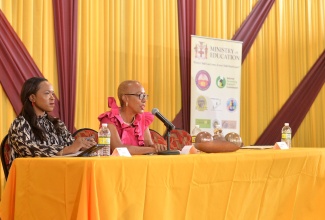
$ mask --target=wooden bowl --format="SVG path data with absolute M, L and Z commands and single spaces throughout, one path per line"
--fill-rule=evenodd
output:
M 212 140 L 214 141 L 205 142 L 195 143 L 195 147 L 199 150 L 208 153 L 213 153 L 228 152 L 232 152 L 237 151 L 240 147 L 233 143 L 223 140 Z

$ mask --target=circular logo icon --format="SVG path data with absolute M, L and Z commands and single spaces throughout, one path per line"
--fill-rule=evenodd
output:
M 207 90 L 210 86 L 211 82 L 211 78 L 208 72 L 204 70 L 200 70 L 196 75 L 195 81 L 197 86 L 200 90 Z
M 235 111 L 237 107 L 237 101 L 235 99 L 231 98 L 227 100 L 227 109 L 232 112 L 233 111 Z
M 205 97 L 203 96 L 199 96 L 197 99 L 197 104 L 196 106 L 197 110 L 202 111 L 207 110 L 207 102 Z
M 216 80 L 217 87 L 222 88 L 224 88 L 226 84 L 226 79 L 223 77 L 222 76 L 218 76 Z

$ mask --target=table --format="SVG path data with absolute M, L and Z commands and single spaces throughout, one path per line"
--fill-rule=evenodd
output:
M 84 158 L 69 158 L 65 157 L 47 158 L 24 158 L 16 159 L 12 166 L 0 206 L 0 214 L 2 219 L 119 219 L 243 219 L 314 219 L 323 219 L 325 215 L 325 148 L 294 148 L 289 150 L 240 150 L 236 152 L 229 153 L 163 156 L 158 155 L 150 156 Z

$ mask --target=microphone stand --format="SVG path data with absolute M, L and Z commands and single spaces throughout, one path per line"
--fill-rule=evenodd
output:
M 177 150 L 170 150 L 170 130 L 173 130 L 168 127 L 167 130 L 167 150 L 165 151 L 158 152 L 158 155 L 178 155 L 181 153 Z

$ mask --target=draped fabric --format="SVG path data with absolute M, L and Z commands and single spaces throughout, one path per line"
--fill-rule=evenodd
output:
M 60 106 L 60 119 L 65 122 L 68 129 L 72 132 L 74 131 L 75 106 L 76 86 L 76 61 L 77 39 L 77 16 L 78 12 L 77 10 L 78 0 L 53 0 L 54 22 L 55 26 L 56 48 L 56 54 L 57 58 L 59 87 L 60 101 L 61 105 Z
M 97 130 L 99 124 L 96 116 L 107 110 L 107 96 L 116 96 L 117 84 L 126 79 L 135 79 L 141 82 L 150 96 L 146 106 L 147 111 L 155 107 L 170 120 L 177 116 L 174 122 L 177 127 L 189 127 L 190 71 L 190 34 L 225 39 L 235 39 L 244 41 L 243 55 L 241 87 L 241 123 L 240 134 L 246 145 L 274 142 L 264 137 L 274 136 L 274 140 L 280 141 L 280 128 L 284 122 L 293 123 L 294 137 L 292 141 L 293 147 L 324 147 L 325 118 L 322 114 L 325 110 L 325 90 L 321 80 L 323 54 L 325 47 L 325 0 L 301 1 L 227 0 L 181 1 L 167 0 L 147 1 L 143 0 L 81 1 L 22 1 L 0 0 L 0 78 L 1 82 L 0 97 L 1 106 L 0 111 L 0 136 L 4 137 L 15 115 L 20 109 L 19 93 L 22 84 L 26 78 L 35 75 L 43 75 L 52 83 L 59 98 L 65 101 L 63 114 L 74 114 L 75 128 L 89 127 Z M 72 58 L 75 47 L 71 44 L 76 26 L 62 26 L 62 30 L 54 30 L 64 23 L 74 24 L 74 8 L 78 6 L 76 51 L 78 56 Z M 72 95 L 63 94 L 72 92 L 73 76 L 62 78 L 59 74 L 73 73 L 73 58 L 76 63 L 76 85 L 75 108 Z M 166 129 L 158 119 L 150 126 L 161 134 Z M 281 108 L 287 111 L 281 110 L 283 114 L 279 119 L 279 112 Z M 303 94 L 304 99 L 299 100 L 298 96 Z M 55 33 L 59 35 L 55 44 Z M 64 86 L 57 81 L 64 81 Z M 64 15 L 59 13 L 64 9 Z
M 157 108 L 167 118 L 172 120 L 181 107 L 181 86 L 179 70 L 179 44 L 177 16 L 177 2 L 173 0 L 153 1 L 138 0 L 134 1 L 126 0 L 117 1 L 78 1 L 78 28 L 77 87 L 76 100 L 77 106 L 75 117 L 75 126 L 79 128 L 85 126 L 98 130 L 99 124 L 97 117 L 102 113 L 109 110 L 106 98 L 110 96 L 117 97 L 117 87 L 123 81 L 128 79 L 140 81 L 149 97 L 146 103 L 146 111 L 151 112 L 151 108 Z M 150 127 L 162 134 L 166 127 L 157 118 Z
M 178 15 L 179 35 L 180 69 L 181 78 L 182 96 L 182 107 L 180 112 L 178 113 L 173 122 L 176 127 L 182 128 L 190 133 L 190 123 L 188 123 L 190 120 L 190 101 L 189 97 L 191 96 L 191 45 L 191 35 L 195 35 L 196 22 L 196 0 L 186 1 L 188 0 L 178 0 Z
M 321 220 L 325 215 L 324 205 L 325 201 L 325 149 L 295 148 L 288 151 L 284 150 L 241 150 L 229 153 L 171 156 L 153 156 L 119 157 L 83 158 L 59 157 L 50 159 L 46 158 L 20 158 L 15 161 L 11 169 L 14 175 L 9 175 L 8 184 L 2 199 L 0 208 L 2 219 L 38 219 L 45 220 L 49 219 L 62 220 L 66 219 L 89 220 L 107 219 L 156 220 L 199 220 L 203 219 L 222 220 Z
M 26 49 L 24 45 L 11 26 L 4 15 L 2 11 L 0 11 L 0 33 L 1 31 L 0 40 L 1 44 L 0 45 L 0 78 L 1 84 L 5 91 L 17 115 L 19 114 L 22 106 L 20 99 L 20 91 L 23 84 L 27 79 L 35 76 L 44 77 L 40 71 Z M 58 108 L 55 108 L 52 114 L 57 117 L 59 114 Z M 58 102 L 56 98 L 56 106 L 58 106 Z
M 241 92 L 241 123 L 240 134 L 246 145 L 254 144 L 275 117 L 279 111 L 325 49 L 325 22 L 324 18 L 325 10 L 325 1 L 317 0 L 311 2 L 303 1 L 295 2 L 279 0 L 275 2 L 269 11 L 263 24 L 257 34 L 242 65 Z M 200 36 L 206 36 L 225 39 L 232 39 L 248 17 L 257 6 L 261 7 L 258 0 L 236 1 L 237 8 L 230 1 L 222 0 L 197 1 L 196 28 L 196 34 Z M 322 114 L 325 110 L 325 90 L 323 86 L 296 132 L 292 142 L 293 147 L 313 146 L 318 147 L 324 146 L 324 139 L 321 131 L 325 130 L 325 118 Z M 290 113 L 286 113 L 278 127 L 282 127 L 286 118 L 290 118 L 296 110 L 291 107 Z M 273 129 L 272 133 L 268 133 L 280 142 L 281 130 Z M 261 18 L 268 10 L 254 12 Z M 299 108 L 304 108 L 304 103 L 300 102 Z M 260 21 L 255 19 L 254 24 Z
M 257 145 L 262 144 L 273 144 L 278 141 L 279 141 L 277 133 L 279 132 L 284 125 L 283 122 L 288 122 L 292 130 L 292 136 L 294 136 L 304 118 L 308 112 L 311 106 L 322 88 L 325 81 L 325 49 L 320 57 L 295 90 L 290 97 L 277 114 L 265 130 L 261 135 L 256 142 Z
M 272 7 L 275 1 L 276 0 L 259 0 L 247 18 L 243 23 L 236 33 L 233 37 L 232 40 L 242 41 L 243 43 L 242 54 L 242 61 L 243 63 L 259 31 L 268 15 L 268 14 Z

